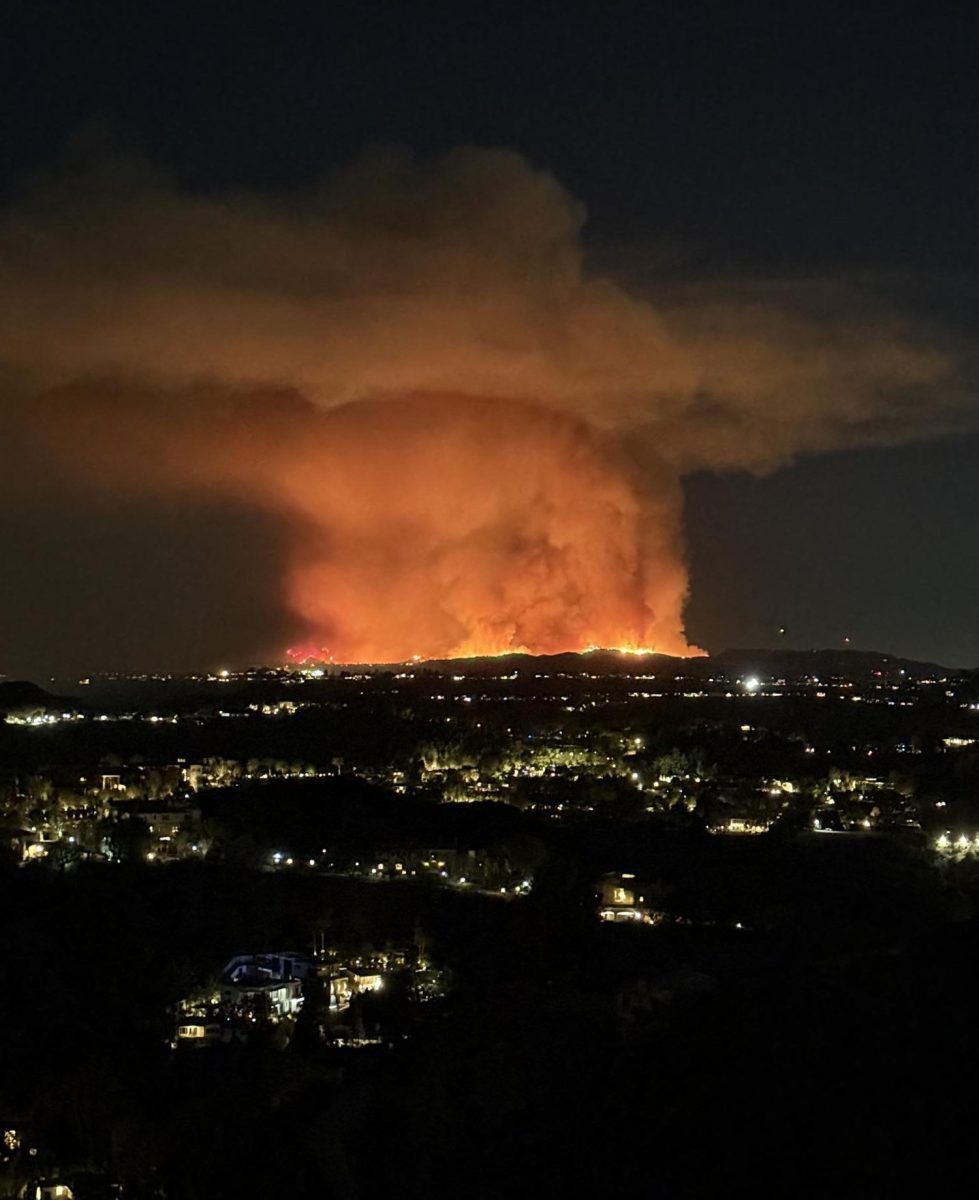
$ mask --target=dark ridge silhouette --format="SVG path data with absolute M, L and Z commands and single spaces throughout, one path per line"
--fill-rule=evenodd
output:
M 35 684 L 27 681 L 0 681 L 0 715 L 28 708 L 47 709 L 64 709 L 66 702 L 44 690 Z
M 732 676 L 749 673 L 776 678 L 797 678 L 808 675 L 831 677 L 838 675 L 853 679 L 904 672 L 910 678 L 945 677 L 963 672 L 936 663 L 924 662 L 875 651 L 823 649 L 803 650 L 767 649 L 728 649 L 711 656 L 681 657 L 655 653 L 646 654 L 601 649 L 581 653 L 573 652 L 551 655 L 516 654 L 490 657 L 432 660 L 404 663 L 330 665 L 331 672 L 426 671 L 439 674 L 504 675 L 515 671 L 521 674 L 587 673 L 604 675 L 639 674 L 674 674 L 696 679 L 722 674 Z

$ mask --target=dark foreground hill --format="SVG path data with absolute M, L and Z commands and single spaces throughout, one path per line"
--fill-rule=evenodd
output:
M 12 712 L 30 709 L 45 710 L 60 710 L 65 707 L 64 702 L 31 682 L 23 681 L 0 681 L 0 717 Z

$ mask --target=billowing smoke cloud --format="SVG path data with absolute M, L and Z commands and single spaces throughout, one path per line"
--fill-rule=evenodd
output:
M 299 196 L 187 196 L 164 178 L 119 164 L 50 181 L 8 212 L 0 225 L 0 352 L 9 408 L 61 463 L 97 486 L 133 492 L 224 494 L 289 517 L 291 566 L 282 599 L 307 625 L 311 643 L 345 661 L 623 645 L 687 652 L 680 476 L 698 468 L 771 468 L 802 452 L 898 440 L 967 426 L 974 417 L 954 356 L 910 324 L 825 283 L 792 289 L 736 283 L 675 287 L 640 297 L 585 270 L 580 235 L 584 213 L 551 176 L 508 152 L 460 150 L 428 165 L 397 155 L 372 157 Z

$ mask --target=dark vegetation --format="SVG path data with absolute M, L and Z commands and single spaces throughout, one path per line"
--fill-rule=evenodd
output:
M 665 833 L 640 846 L 609 830 L 592 846 L 582 830 L 575 840 L 556 839 L 534 893 L 520 905 L 419 887 L 181 863 L 161 869 L 93 866 L 65 875 L 38 868 L 8 869 L 0 879 L 0 901 L 7 916 L 6 960 L 17 966 L 3 992 L 0 1045 L 6 1104 L 29 1097 L 36 1136 L 55 1160 L 110 1162 L 137 1194 L 163 1180 L 168 1195 L 192 1197 L 272 1194 L 415 1195 L 462 1177 L 471 1196 L 556 1188 L 643 1185 L 652 1194 L 695 1195 L 720 1186 L 787 1188 L 796 1194 L 877 1194 L 914 1171 L 925 1180 L 937 1148 L 952 1157 L 970 1122 L 946 1083 L 950 1064 L 966 1078 L 973 1065 L 971 964 L 979 945 L 967 894 L 900 845 L 880 841 L 801 843 L 769 838 L 730 842 Z M 168 1006 L 238 949 L 307 942 L 316 926 L 347 942 L 408 941 L 420 923 L 458 984 L 448 1001 L 392 1048 L 341 1052 L 261 1042 L 236 1050 L 174 1056 L 166 1047 Z M 602 926 L 595 920 L 592 869 L 627 852 L 658 875 L 674 909 L 695 923 L 647 929 Z

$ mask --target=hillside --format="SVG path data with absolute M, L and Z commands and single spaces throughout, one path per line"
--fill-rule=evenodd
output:
M 52 695 L 33 683 L 25 681 L 1 681 L 0 686 L 0 715 L 23 709 L 61 709 L 65 706 L 62 700 Z

